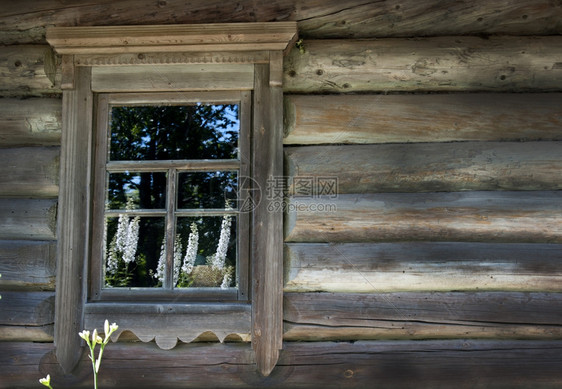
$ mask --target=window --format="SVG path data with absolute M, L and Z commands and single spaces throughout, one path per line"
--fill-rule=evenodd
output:
M 97 95 L 96 146 L 94 180 L 94 198 L 105 199 L 93 211 L 93 242 L 90 266 L 90 300 L 101 301 L 169 300 L 184 301 L 248 301 L 249 231 L 250 199 L 247 186 L 251 181 L 248 161 L 250 141 L 249 135 L 251 99 L 250 92 L 184 93 L 156 93 L 140 95 L 131 93 Z
M 121 330 L 129 330 L 144 342 L 154 340 L 163 349 L 173 348 L 178 341 L 191 341 L 203 332 L 213 331 L 220 340 L 233 335 L 252 342 L 258 368 L 265 376 L 274 368 L 282 342 L 282 214 L 268 210 L 268 200 L 258 192 L 271 176 L 282 176 L 282 54 L 296 38 L 296 23 L 256 23 L 219 25 L 87 27 L 50 28 L 46 39 L 62 57 L 63 127 L 59 202 L 55 335 L 56 355 L 64 370 L 71 371 L 81 354 L 81 343 L 75 334 L 83 328 L 99 327 L 105 318 L 119 323 Z

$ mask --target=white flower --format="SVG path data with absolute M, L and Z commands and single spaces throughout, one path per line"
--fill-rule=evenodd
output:
M 179 278 L 180 271 L 182 266 L 182 254 L 183 248 L 181 243 L 179 234 L 177 234 L 174 243 L 174 256 L 173 281 L 174 285 L 176 285 Z
M 112 242 L 111 241 L 110 246 L 107 253 L 107 257 L 106 272 L 111 275 L 113 275 L 117 272 L 120 257 L 119 256 L 116 249 L 116 239 L 114 238 Z
M 50 387 L 50 376 L 49 374 L 44 378 L 39 379 L 39 382 L 44 385 L 48 387 Z
M 89 342 L 89 340 L 90 332 L 86 330 L 81 331 L 83 332 L 79 332 L 79 336 L 86 341 Z
M 230 237 L 230 232 L 231 216 L 226 214 L 223 218 L 221 226 L 221 230 L 216 252 L 211 258 L 211 265 L 213 268 L 224 269 L 225 263 Z
M 220 286 L 221 289 L 225 289 L 229 288 L 231 281 L 231 277 L 230 272 L 226 272 L 223 278 L 223 280 Z
M 129 217 L 125 214 L 120 214 L 118 221 L 118 226 L 115 238 L 116 245 L 115 246 L 116 250 L 122 252 L 125 250 L 127 243 L 127 238 L 129 227 Z
M 183 264 L 182 269 L 181 268 L 183 274 L 190 274 L 193 270 L 195 263 L 197 255 L 198 245 L 199 236 L 197 226 L 195 223 L 191 223 L 191 232 L 188 238 L 188 244 Z
M 165 239 L 164 239 L 161 245 L 160 254 L 157 267 L 154 276 L 157 279 L 162 282 L 164 281 L 165 273 L 166 256 Z
M 123 261 L 126 263 L 134 262 L 138 244 L 139 234 L 139 229 L 140 217 L 137 216 L 128 222 L 124 248 L 121 250 L 123 253 Z
M 98 335 L 97 329 L 94 329 L 93 333 L 92 334 L 92 344 L 101 344 L 103 343 L 103 339 Z

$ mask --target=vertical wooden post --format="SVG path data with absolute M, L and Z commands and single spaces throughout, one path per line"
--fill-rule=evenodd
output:
M 277 198 L 277 191 L 268 191 L 268 181 L 282 178 L 283 170 L 282 143 L 282 89 L 280 84 L 269 81 L 279 79 L 279 75 L 269 73 L 281 69 L 276 61 L 282 61 L 282 56 L 273 55 L 272 58 L 277 66 L 256 65 L 254 99 L 253 170 L 253 176 L 261 188 L 261 200 L 254 212 L 252 227 L 254 229 L 252 246 L 253 270 L 252 321 L 252 343 L 258 369 L 265 377 L 271 373 L 279 357 L 279 351 L 282 347 L 282 238 L 282 207 L 275 207 L 275 203 L 279 204 L 284 198 Z
M 75 74 L 74 80 L 67 79 L 65 84 L 76 88 L 63 90 L 63 105 L 62 142 L 60 168 L 60 186 L 58 207 L 57 248 L 57 272 L 54 339 L 57 358 L 65 372 L 70 372 L 79 360 L 81 355 L 81 340 L 77 333 L 82 330 L 83 320 L 83 308 L 86 296 L 83 286 L 86 276 L 84 264 L 88 248 L 87 230 L 89 222 L 90 171 L 92 120 L 92 94 L 90 89 L 91 69 L 78 67 L 66 74 Z

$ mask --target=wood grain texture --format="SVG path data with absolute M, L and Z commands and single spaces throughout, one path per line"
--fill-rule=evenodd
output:
M 268 206 L 269 202 L 262 193 L 261 199 L 251 199 L 257 202 L 251 217 L 252 232 L 251 241 L 252 269 L 252 346 L 255 352 L 255 359 L 259 370 L 264 376 L 268 376 L 276 365 L 282 345 L 282 305 L 283 251 L 282 247 L 283 235 L 283 218 L 281 210 L 271 211 Z M 283 166 L 282 132 L 282 88 L 270 85 L 272 66 L 256 65 L 253 117 L 252 152 L 252 179 L 263 189 L 271 177 L 282 176 Z M 273 79 L 277 79 L 281 74 L 274 74 Z
M 438 142 L 465 141 L 536 140 L 562 140 L 562 94 L 554 93 L 490 94 L 456 94 L 378 95 L 286 95 L 284 100 L 285 112 L 285 145 L 312 144 Z
M 47 29 L 46 39 L 55 49 L 60 54 L 98 54 L 102 53 L 143 52 L 226 51 L 271 50 L 284 51 L 290 43 L 294 42 L 296 35 L 296 22 L 258 23 L 253 23 L 242 23 L 200 24 L 194 25 L 182 24 L 149 25 L 139 26 L 105 26 L 53 27 Z
M 56 301 L 55 331 L 54 338 L 58 360 L 65 371 L 70 372 L 77 362 L 81 353 L 82 341 L 74 335 L 83 329 L 83 305 L 86 299 L 83 284 L 86 276 L 84 260 L 88 255 L 89 245 L 87 228 L 89 223 L 91 200 L 90 169 L 92 165 L 92 132 L 93 99 L 91 89 L 91 73 L 89 68 L 76 68 L 75 90 L 65 90 L 63 97 L 63 123 L 61 155 L 60 162 L 61 169 L 59 199 L 59 211 L 57 228 L 58 244 L 57 248 Z
M 320 381 L 325 388 L 361 388 L 370 387 L 399 388 L 418 388 L 422 385 L 433 388 L 529 388 L 558 388 L 562 381 L 559 368 L 562 361 L 562 340 L 446 340 L 396 341 L 319 342 L 285 342 L 279 364 L 269 377 L 261 377 L 256 373 L 250 346 L 242 344 L 197 344 L 183 345 L 176 350 L 164 351 L 151 344 L 111 344 L 105 349 L 99 384 L 105 388 L 121 388 L 125 387 L 146 388 L 204 387 L 247 388 L 271 387 L 280 388 L 317 388 Z M 74 375 L 63 375 L 52 353 L 53 345 L 45 343 L 4 342 L 0 355 L 0 374 L 3 378 L 1 388 L 35 388 L 38 379 L 50 373 L 54 388 L 91 387 L 91 363 L 84 354 Z
M 1 292 L 2 298 L 0 301 L 0 307 L 2 314 L 0 317 L 0 341 L 21 341 L 25 342 L 40 341 L 48 341 L 52 342 L 53 338 L 54 306 L 54 293 L 50 292 L 29 292 L 20 291 L 16 292 Z
M 562 295 L 543 293 L 509 293 L 505 292 L 489 293 L 484 292 L 472 293 L 381 293 L 373 294 L 295 293 L 286 293 L 284 299 L 285 340 L 313 341 L 326 340 L 463 338 L 522 339 L 543 338 L 560 339 L 562 335 Z
M 285 168 L 289 182 L 289 193 L 297 195 L 299 179 L 305 177 L 334 177 L 337 181 L 337 193 L 418 192 L 450 192 L 472 190 L 562 190 L 562 142 L 468 142 L 447 144 L 437 143 L 364 145 L 285 147 Z
M 409 242 L 405 243 L 358 243 L 336 244 L 310 243 L 291 243 L 285 245 L 285 292 L 321 291 L 375 293 L 398 291 L 449 291 L 453 290 L 538 291 L 551 291 L 562 292 L 562 244 L 533 244 L 463 243 Z
M 295 47 L 285 60 L 284 90 L 288 93 L 328 93 L 422 91 L 558 91 L 562 89 L 562 71 L 559 56 L 562 51 L 562 38 L 558 36 L 542 37 L 491 37 L 487 38 L 454 36 L 450 37 L 418 38 L 414 39 L 334 40 L 305 41 L 306 53 L 301 53 Z
M 38 42 L 44 39 L 46 26 L 106 25 L 143 24 L 239 22 L 297 21 L 300 34 L 307 38 L 350 38 L 428 36 L 460 34 L 505 34 L 538 35 L 561 34 L 562 28 L 559 22 L 562 16 L 562 11 L 559 3 L 546 0 L 511 0 L 496 4 L 484 0 L 451 2 L 443 0 L 418 1 L 414 0 L 367 1 L 363 0 L 276 0 L 258 4 L 251 0 L 242 0 L 231 4 L 215 0 L 191 0 L 187 9 L 181 0 L 171 0 L 156 2 L 149 0 L 124 0 L 117 3 L 106 0 L 96 0 L 81 4 L 61 4 L 53 0 L 45 0 L 23 5 L 17 2 L 6 4 L 0 17 L 0 42 L 5 44 Z
M 119 328 L 113 337 L 115 341 L 125 332 L 130 332 L 143 342 L 155 341 L 159 348 L 169 350 L 184 342 L 188 343 L 198 339 L 202 334 L 211 335 L 221 343 L 226 339 L 235 339 L 239 341 L 250 341 L 251 325 L 251 306 L 244 304 L 219 305 L 201 304 L 165 304 L 161 303 L 150 305 L 139 303 L 118 304 L 112 303 L 85 304 L 84 329 L 102 328 L 105 319 L 119 324 Z
M 36 96 L 51 95 L 60 93 L 60 86 L 55 85 L 59 75 L 55 74 L 49 74 L 52 70 L 46 70 L 46 59 L 53 55 L 51 49 L 48 45 L 18 45 L 16 46 L 0 46 L 0 96 L 8 97 L 13 96 Z M 51 78 L 56 81 L 54 83 Z
M 56 224 L 57 202 L 53 199 L 20 199 L 2 198 L 0 201 L 0 224 L 2 227 L 0 230 L 0 239 L 27 240 L 54 240 L 56 232 Z
M 445 241 L 539 243 L 562 243 L 562 192 L 521 192 L 493 192 L 419 193 L 365 194 L 356 195 L 342 194 L 333 199 L 305 198 L 291 198 L 286 206 L 288 213 L 285 220 L 285 242 L 316 242 L 321 243 L 403 241 Z
M 0 147 L 43 146 L 60 146 L 62 105 L 60 99 L 54 98 L 31 98 L 23 100 L 10 98 L 5 98 L 1 100 L 0 109 Z
M 92 68 L 92 90 L 96 92 L 148 92 L 194 90 L 202 91 L 219 89 L 226 90 L 251 90 L 254 84 L 253 65 L 249 64 L 227 65 L 213 64 L 211 65 L 159 65 L 130 67 L 112 66 Z
M 27 147 L 25 148 L 16 148 L 2 149 L 0 156 L 0 165 L 2 168 L 0 171 L 0 196 L 42 198 L 57 197 L 58 193 L 59 163 L 60 147 Z
M 16 289 L 20 290 L 24 289 L 31 290 L 39 289 L 44 290 L 54 290 L 55 282 L 55 256 L 56 244 L 52 241 L 28 241 L 4 240 L 0 242 L 0 273 L 2 276 L 0 279 L 0 288 L 13 290 Z

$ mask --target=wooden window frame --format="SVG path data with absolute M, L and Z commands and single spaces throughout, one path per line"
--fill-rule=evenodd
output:
M 258 371 L 267 376 L 276 364 L 282 344 L 282 211 L 272 212 L 268 209 L 269 200 L 263 192 L 250 216 L 250 303 L 229 302 L 157 303 L 134 304 L 100 301 L 92 302 L 88 297 L 88 259 L 92 245 L 91 226 L 94 203 L 100 200 L 93 190 L 95 100 L 98 93 L 189 92 L 250 91 L 252 98 L 250 177 L 265 191 L 269 177 L 281 177 L 283 173 L 282 142 L 283 125 L 282 82 L 283 55 L 297 38 L 296 22 L 276 23 L 260 23 L 142 26 L 82 27 L 55 27 L 47 29 L 47 40 L 62 57 L 63 121 L 59 202 L 57 233 L 57 270 L 54 337 L 57 359 L 66 372 L 72 371 L 82 355 L 82 343 L 77 334 L 84 328 L 100 326 L 105 318 L 116 321 L 124 330 L 133 326 L 135 335 L 144 341 L 154 340 L 163 348 L 172 348 L 178 340 L 187 341 L 210 329 L 212 317 L 212 330 L 221 339 L 233 333 L 250 335 Z M 159 328 L 167 328 L 161 332 L 154 325 L 158 319 Z
M 185 288 L 172 290 L 171 284 L 164 282 L 163 288 L 103 288 L 102 260 L 105 249 L 103 222 L 106 212 L 105 203 L 97 199 L 105 198 L 106 172 L 161 172 L 168 173 L 168 191 L 175 192 L 176 180 L 173 175 L 185 172 L 220 171 L 238 171 L 238 177 L 250 177 L 250 159 L 251 91 L 239 91 L 127 93 L 98 93 L 94 109 L 96 114 L 95 127 L 94 183 L 91 257 L 89 269 L 89 288 L 88 301 L 162 301 L 173 299 L 177 301 L 230 301 L 249 302 L 249 285 L 249 212 L 239 211 L 229 212 L 237 218 L 237 288 L 225 290 L 214 288 Z M 191 105 L 196 103 L 209 104 L 236 104 L 239 108 L 239 135 L 238 139 L 239 157 L 235 159 L 154 161 L 107 161 L 110 106 L 178 105 Z M 176 197 L 168 193 L 166 208 L 131 212 L 131 215 L 157 216 L 164 217 L 173 223 L 176 217 L 222 216 L 225 211 L 203 209 L 181 210 L 175 207 Z M 173 233 L 167 224 L 166 239 L 168 245 L 165 252 L 173 253 Z M 167 257 L 168 265 L 167 281 L 172 279 L 172 254 Z M 250 188 L 239 188 L 238 193 L 247 197 Z M 240 184 L 248 184 L 250 180 L 242 180 Z M 122 212 L 114 211 L 117 216 Z

